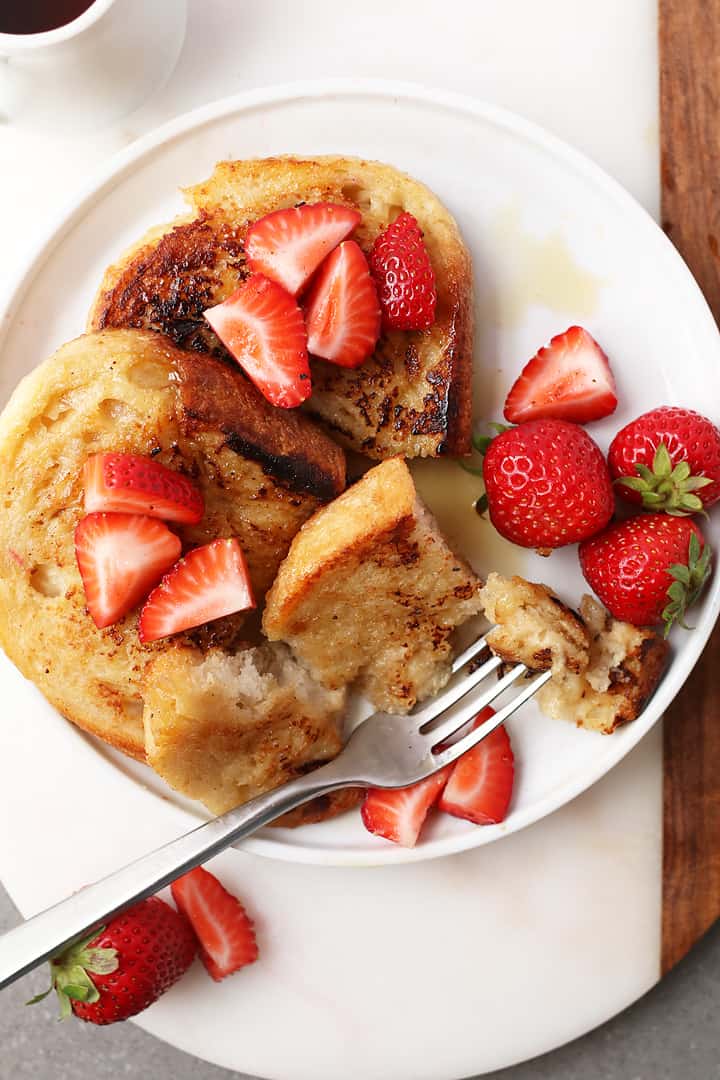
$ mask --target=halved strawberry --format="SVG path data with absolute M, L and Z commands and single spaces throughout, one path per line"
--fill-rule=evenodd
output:
M 615 381 L 606 355 L 591 335 L 580 326 L 572 326 L 564 333 L 556 336 L 529 361 L 512 387 L 505 402 L 504 415 L 510 423 L 521 423 L 529 420 L 547 418 L 562 419 L 582 424 L 610 415 L 618 405 Z
M 142 514 L 180 523 L 194 524 L 202 519 L 204 512 L 203 496 L 196 486 L 186 477 L 145 456 L 133 454 L 112 452 L 92 455 L 86 462 L 83 471 L 85 512 L 90 513 L 104 511 Z
M 509 737 L 504 727 L 500 726 L 476 746 L 463 755 L 454 765 L 439 802 L 439 809 L 458 817 L 464 818 L 480 825 L 498 823 L 504 820 L 511 800 L 514 776 L 514 759 Z M 475 728 L 492 715 L 494 711 L 488 706 L 479 713 L 474 723 Z
M 251 269 L 278 283 L 293 296 L 297 295 L 323 260 L 360 223 L 361 215 L 357 210 L 340 205 L 318 202 L 275 211 L 253 223 L 247 231 L 245 245 L 247 260 Z
M 430 777 L 408 787 L 397 789 L 369 789 L 361 810 L 362 821 L 369 831 L 406 847 L 411 847 L 415 845 L 430 808 L 438 800 L 452 770 L 449 766 Z
M 79 521 L 74 534 L 76 558 L 84 587 L 88 612 L 99 629 L 112 625 L 143 600 L 181 553 L 181 540 L 158 520 L 146 516 L 117 513 L 92 513 Z
M 200 943 L 200 957 L 207 970 L 214 980 L 218 981 L 258 959 L 258 951 L 252 922 L 247 915 L 239 900 L 225 889 L 215 876 L 199 866 L 171 884 L 172 896 L 179 909 L 189 920 Z
M 247 565 L 240 545 L 236 539 L 219 539 L 191 551 L 172 568 L 149 596 L 140 614 L 139 635 L 142 642 L 151 642 L 230 614 L 255 607 Z
M 376 282 L 385 330 L 428 330 L 436 320 L 437 292 L 435 273 L 416 217 L 404 210 L 375 240 L 369 256 L 370 270 Z
M 204 312 L 205 318 L 226 347 L 271 404 L 286 408 L 296 407 L 311 395 L 311 383 L 307 349 L 307 338 L 302 312 L 294 299 L 279 285 L 260 274 L 253 274 L 224 302 Z
M 310 353 L 346 367 L 356 368 L 372 353 L 380 333 L 381 314 L 375 286 L 370 274 L 366 258 L 357 243 L 349 239 L 340 244 L 327 258 L 318 271 L 305 305 L 305 314 L 308 337 L 308 349 Z

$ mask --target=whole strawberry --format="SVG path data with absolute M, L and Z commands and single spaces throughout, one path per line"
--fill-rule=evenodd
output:
M 641 415 L 617 433 L 610 446 L 608 458 L 611 475 L 616 483 L 618 494 L 627 501 L 642 504 L 646 510 L 664 511 L 673 515 L 686 515 L 700 511 L 720 499 L 720 430 L 708 419 L 690 409 L 665 406 Z
M 385 329 L 414 330 L 428 329 L 435 320 L 437 297 L 435 276 L 418 222 L 410 213 L 404 211 L 375 239 L 368 261 L 377 288 Z
M 580 545 L 579 556 L 584 576 L 601 601 L 616 619 L 638 625 L 651 625 L 664 622 L 666 636 L 675 621 L 685 627 L 685 611 L 697 598 L 710 574 L 711 551 L 698 527 L 690 519 L 666 514 L 639 515 L 612 525 L 603 532 Z
M 606 462 L 598 446 L 582 428 L 568 420 L 538 419 L 510 428 L 493 439 L 484 457 L 483 474 L 490 517 L 495 527 L 504 537 L 521 546 L 535 548 L 544 554 L 555 548 L 582 540 L 602 530 L 611 518 L 614 507 L 613 491 Z
M 106 926 L 72 947 L 64 954 L 51 962 L 52 981 L 60 1002 L 61 1018 L 69 1016 L 71 1011 L 81 1019 L 99 1025 L 125 1020 L 147 1008 L 178 980 L 191 965 L 197 950 L 196 938 L 188 920 L 159 898 L 152 896 L 110 920 Z

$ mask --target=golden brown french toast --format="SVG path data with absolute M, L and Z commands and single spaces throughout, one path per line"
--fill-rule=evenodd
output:
M 343 445 L 373 458 L 463 455 L 470 451 L 473 311 L 471 262 L 453 217 L 428 188 L 389 165 L 347 157 L 280 158 L 221 162 L 207 181 L 184 191 L 192 211 L 168 225 L 153 229 L 107 270 L 90 312 L 89 328 L 133 327 L 162 332 L 180 346 L 227 359 L 228 354 L 203 319 L 203 310 L 226 299 L 247 275 L 243 241 L 248 226 L 271 211 L 305 202 L 327 201 L 357 208 L 363 216 L 354 237 L 366 253 L 379 233 L 405 209 L 414 215 L 420 224 L 436 278 L 438 299 L 435 324 L 427 331 L 393 331 L 382 335 L 372 356 L 355 371 L 316 359 L 312 363 L 313 392 L 307 406 Z
M 587 729 L 610 734 L 621 724 L 636 719 L 662 676 L 669 644 L 651 628 L 641 628 L 616 620 L 592 597 L 584 596 L 579 615 L 564 604 L 544 585 L 491 573 L 481 593 L 487 617 L 496 625 L 487 638 L 491 650 L 508 662 L 522 662 L 532 671 L 553 669 L 553 677 L 537 694 L 538 706 L 549 716 L 570 721 Z
M 149 663 L 181 643 L 199 657 L 212 647 L 240 648 L 244 640 L 243 615 L 231 616 L 167 641 L 144 647 L 138 640 L 136 612 L 105 630 L 97 630 L 85 608 L 85 597 L 75 558 L 73 533 L 83 513 L 82 469 L 90 454 L 113 450 L 154 456 L 165 465 L 190 475 L 203 492 L 207 510 L 201 524 L 177 527 L 185 549 L 225 535 L 238 537 L 245 552 L 257 598 L 262 598 L 301 523 L 344 487 L 344 453 L 305 416 L 272 409 L 238 371 L 209 358 L 179 350 L 160 335 L 135 331 L 108 331 L 71 341 L 21 382 L 0 419 L 0 489 L 4 506 L 0 522 L 0 644 L 18 667 L 68 719 L 133 756 L 144 758 L 143 699 L 150 689 Z M 334 706 L 327 723 L 335 725 Z
M 378 708 L 397 713 L 407 712 L 415 703 L 435 693 L 449 678 L 454 628 L 482 610 L 479 594 L 481 583 L 468 564 L 450 549 L 427 510 L 418 500 L 409 470 L 398 457 L 374 467 L 340 497 L 316 513 L 297 534 L 268 595 L 262 626 L 270 641 L 286 641 L 319 681 L 333 689 L 355 682 Z
M 265 644 L 230 655 L 214 647 L 204 653 L 180 645 L 166 649 L 149 665 L 144 715 L 147 761 L 171 787 L 201 802 L 218 815 L 335 757 L 342 747 L 342 718 L 345 701 L 345 690 L 325 690 L 293 659 L 287 646 Z M 358 797 L 355 791 L 340 791 L 316 803 L 310 802 L 277 824 L 300 824 L 322 819 L 356 804 Z

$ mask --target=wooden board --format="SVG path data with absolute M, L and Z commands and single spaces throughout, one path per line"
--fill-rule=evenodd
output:
M 659 18 L 662 224 L 697 279 L 715 315 L 720 322 L 720 0 L 659 0 Z M 662 972 L 669 970 L 720 916 L 720 629 L 718 625 L 687 684 L 664 718 L 664 822 Z M 720 401 L 708 406 L 715 421 L 720 417 Z

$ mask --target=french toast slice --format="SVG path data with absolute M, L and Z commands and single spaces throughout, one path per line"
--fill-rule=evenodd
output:
M 668 651 L 668 642 L 652 628 L 641 628 L 616 620 L 595 600 L 587 594 L 582 600 L 579 615 L 564 604 L 544 585 L 528 582 L 519 577 L 506 578 L 491 572 L 481 593 L 487 617 L 497 625 L 487 637 L 489 648 L 509 663 L 523 662 L 532 671 L 553 669 L 553 678 L 538 691 L 536 699 L 541 710 L 553 718 L 567 720 L 587 729 L 610 735 L 619 725 L 637 718 L 662 675 Z
M 160 335 L 135 331 L 110 331 L 77 338 L 22 380 L 0 419 L 0 488 L 4 513 L 0 518 L 0 644 L 13 662 L 69 720 L 136 758 L 144 759 L 143 697 L 148 691 L 148 663 L 181 642 L 201 656 L 211 646 L 234 650 L 245 643 L 244 615 L 230 616 L 157 645 L 140 645 L 135 612 L 105 630 L 97 630 L 85 609 L 85 597 L 75 558 L 73 532 L 83 514 L 82 469 L 89 454 L 111 450 L 156 456 L 161 463 L 190 475 L 203 491 L 207 511 L 200 524 L 177 527 L 185 549 L 225 536 L 237 536 L 244 550 L 257 600 L 262 598 L 300 525 L 323 503 L 344 489 L 344 452 L 302 414 L 276 412 L 237 371 L 210 358 L 179 350 Z
M 154 228 L 107 270 L 90 311 L 89 328 L 134 327 L 163 332 L 180 346 L 227 359 L 228 353 L 203 319 L 203 310 L 226 299 L 247 275 L 243 241 L 248 225 L 271 211 L 305 202 L 327 201 L 357 208 L 363 216 L 354 236 L 366 254 L 379 233 L 405 209 L 414 215 L 420 224 L 436 278 L 438 297 L 436 323 L 427 331 L 383 333 L 371 358 L 355 371 L 316 359 L 311 362 L 313 393 L 306 406 L 342 445 L 375 459 L 467 454 L 470 450 L 473 311 L 471 261 L 454 219 L 435 195 L 422 184 L 389 165 L 353 158 L 329 156 L 305 159 L 289 157 L 221 162 L 208 180 L 183 192 L 192 210 L 164 227 Z
M 262 627 L 270 641 L 285 641 L 321 683 L 332 690 L 354 682 L 379 709 L 400 714 L 409 711 L 415 703 L 435 693 L 449 679 L 453 630 L 483 609 L 479 595 L 481 583 L 468 564 L 448 547 L 433 519 L 417 497 L 410 472 L 402 459 L 394 458 L 375 466 L 335 501 L 318 511 L 299 531 L 267 597 Z
M 144 714 L 147 761 L 171 787 L 203 803 L 212 812 L 218 815 L 335 757 L 342 748 L 342 719 L 346 695 L 344 690 L 324 690 L 292 656 L 285 645 L 268 643 L 229 655 L 214 647 L 202 654 L 181 644 L 163 652 L 149 664 Z M 308 803 L 281 819 L 276 824 L 307 824 L 356 805 L 359 794 L 350 788 Z

